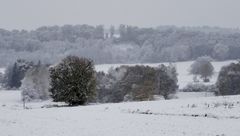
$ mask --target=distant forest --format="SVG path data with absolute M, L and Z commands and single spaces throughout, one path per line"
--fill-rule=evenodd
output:
M 69 55 L 74 55 L 89 58 L 93 60 L 95 64 L 112 63 L 143 63 L 166 62 L 184 61 L 193 60 L 201 56 L 209 56 L 216 60 L 236 59 L 240 58 L 240 29 L 232 29 L 212 27 L 186 27 L 164 26 L 153 28 L 141 28 L 133 26 L 123 25 L 116 27 L 105 28 L 103 25 L 94 26 L 86 25 L 65 25 L 63 26 L 44 26 L 32 31 L 20 30 L 13 30 L 11 31 L 0 29 L 0 66 L 6 66 L 13 63 L 18 59 L 24 59 L 34 61 L 41 60 L 42 63 L 53 64 L 65 57 Z

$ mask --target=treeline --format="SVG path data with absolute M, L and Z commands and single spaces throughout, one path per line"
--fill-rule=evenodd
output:
M 172 98 L 178 88 L 177 81 L 177 73 L 175 67 L 171 65 L 168 66 L 162 65 L 156 68 L 145 66 L 135 66 L 131 67 L 127 66 L 122 66 L 115 69 L 110 69 L 108 73 L 98 72 L 94 71 L 94 65 L 92 61 L 88 59 L 75 56 L 68 56 L 62 60 L 58 65 L 48 67 L 40 62 L 36 64 L 23 60 L 19 60 L 10 67 L 9 66 L 3 78 L 2 82 L 5 88 L 12 89 L 19 89 L 22 91 L 23 101 L 44 100 L 51 98 L 55 101 L 65 102 L 71 105 L 81 105 L 90 102 L 96 102 L 105 103 L 112 102 L 135 101 L 154 100 L 154 95 L 160 95 L 166 99 Z
M 177 81 L 178 83 L 177 77 L 177 73 L 175 67 L 171 65 L 167 66 L 163 65 L 158 66 L 160 67 L 154 68 L 147 66 L 135 66 L 131 67 L 127 66 L 122 66 L 115 69 L 110 69 L 108 74 L 101 72 L 97 73 L 97 89 L 98 102 L 111 102 L 134 101 L 141 101 L 154 100 L 154 95 L 159 95 L 169 100 L 172 96 L 171 95 L 175 94 L 178 88 Z
M 199 57 L 208 55 L 217 60 L 235 59 L 240 58 L 240 31 L 237 29 L 229 29 L 205 27 L 194 28 L 186 27 L 165 26 L 154 28 L 141 28 L 133 26 L 121 25 L 118 27 L 112 27 L 108 29 L 101 25 L 97 26 L 81 25 L 66 25 L 60 26 L 41 27 L 33 31 L 17 30 L 7 31 L 9 30 L 0 29 L 0 58 L 0 65 L 5 66 L 14 62 L 19 58 L 21 58 L 37 62 L 40 59 L 43 63 L 52 64 L 57 62 L 69 55 L 73 55 L 90 58 L 97 64 L 102 63 L 121 63 L 154 62 L 179 61 L 194 60 Z
M 55 66 L 48 66 L 39 61 L 37 64 L 23 60 L 19 60 L 10 67 L 9 66 L 4 76 L 2 77 L 1 82 L 6 88 L 13 89 L 20 89 L 22 93 L 23 102 L 37 100 L 46 100 L 50 98 L 57 102 L 65 102 L 71 105 L 81 105 L 93 102 L 105 103 L 112 102 L 135 101 L 155 100 L 155 96 L 161 96 L 165 99 L 175 98 L 174 95 L 178 89 L 178 81 L 176 68 L 170 64 L 167 66 L 163 64 L 157 67 L 141 66 L 123 66 L 116 68 L 111 68 L 108 73 L 98 72 L 94 71 L 94 63 L 90 59 L 82 58 L 75 56 L 68 56 Z M 199 92 L 204 91 L 215 92 L 216 95 L 235 95 L 240 94 L 240 62 L 236 63 L 233 63 L 222 68 L 218 77 L 217 83 L 213 85 L 195 84 L 190 84 L 178 91 L 191 92 Z M 203 79 L 204 82 L 209 82 L 207 80 L 212 74 L 212 67 L 208 58 L 206 57 L 201 57 L 191 67 L 193 70 L 192 74 L 199 76 Z

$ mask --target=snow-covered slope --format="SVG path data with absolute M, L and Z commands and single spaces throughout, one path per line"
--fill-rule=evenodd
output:
M 193 62 L 194 61 L 189 61 L 185 62 L 180 62 L 172 63 L 176 66 L 178 74 L 178 80 L 179 88 L 182 88 L 186 86 L 187 84 L 192 82 L 193 78 L 193 76 L 189 74 L 189 70 L 191 65 Z M 168 65 L 170 63 L 152 63 L 148 64 L 110 64 L 96 65 L 96 70 L 99 71 L 108 72 L 109 68 L 113 67 L 114 68 L 118 67 L 122 65 L 127 65 L 131 66 L 138 65 L 146 65 L 150 66 L 155 67 L 159 66 L 160 64 L 164 64 Z M 214 84 L 216 82 L 218 75 L 219 72 L 222 66 L 224 66 L 228 65 L 233 62 L 237 62 L 233 60 L 230 61 L 214 62 L 212 62 L 212 63 L 214 67 L 214 72 L 215 72 L 212 78 L 210 83 L 208 84 Z
M 86 106 L 54 108 L 42 108 L 40 107 L 46 104 L 52 104 L 54 103 L 42 102 L 28 103 L 27 106 L 31 109 L 24 110 L 20 101 L 20 93 L 15 91 L 0 91 L 0 136 L 80 136 L 94 136 L 98 135 L 103 136 L 218 136 L 239 136 L 240 132 L 239 125 L 240 127 L 240 96 L 218 97 L 199 98 L 191 99 L 166 100 L 160 101 L 111 104 L 103 104 Z

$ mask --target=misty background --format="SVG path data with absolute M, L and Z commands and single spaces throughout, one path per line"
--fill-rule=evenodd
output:
M 240 16 L 238 6 L 240 2 L 236 0 L 200 0 L 120 0 L 73 0 L 69 1 L 65 0 L 20 0 L 0 0 L 0 15 L 1 19 L 0 24 L 0 65 L 4 67 L 13 63 L 18 59 L 24 59 L 34 61 L 41 60 L 43 63 L 52 64 L 57 62 L 68 55 L 73 55 L 90 58 L 97 64 L 114 63 L 146 63 L 169 62 L 195 60 L 197 58 L 203 56 L 209 56 L 216 60 L 238 59 L 240 50 L 240 30 L 239 32 Z

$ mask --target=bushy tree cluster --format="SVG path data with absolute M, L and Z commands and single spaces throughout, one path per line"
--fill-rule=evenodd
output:
M 233 63 L 228 66 L 223 67 L 220 72 L 218 78 L 217 82 L 217 86 L 219 90 L 220 95 L 233 95 L 240 94 L 240 62 L 236 63 Z
M 177 81 L 178 83 L 176 68 L 172 65 L 166 66 L 162 64 L 162 65 L 159 66 L 159 68 L 157 68 L 157 94 L 163 95 L 162 96 L 166 99 L 167 99 L 171 98 L 170 94 L 175 94 L 177 89 L 178 89 Z
M 6 70 L 4 77 L 4 82 L 3 80 L 4 87 L 9 88 L 19 88 L 21 85 L 21 81 L 24 77 L 26 72 L 34 66 L 34 63 L 33 62 L 29 62 L 25 60 L 20 59 L 18 60 L 14 63 L 15 64 L 9 66 Z
M 94 97 L 95 93 L 95 75 L 94 66 L 92 61 L 85 58 L 81 58 L 74 56 L 68 56 L 68 57 L 64 59 L 57 65 L 51 68 L 50 69 L 50 89 L 51 95 L 54 101 L 59 102 L 65 102 L 69 104 L 70 105 L 82 105 L 86 103 Z
M 200 83 L 192 83 L 188 84 L 188 85 L 179 91 L 184 92 L 212 92 L 217 93 L 218 91 L 217 87 L 214 85 L 207 85 Z
M 110 68 L 108 74 L 102 73 L 104 72 L 97 72 L 97 82 L 96 87 L 97 97 L 97 101 L 100 102 L 104 103 L 109 102 L 118 102 L 123 101 L 124 98 L 123 98 L 125 94 L 122 90 L 118 89 L 118 85 L 124 77 L 126 72 L 127 72 L 127 67 L 123 66 L 120 67 L 115 69 L 114 68 Z
M 127 70 L 124 76 L 120 82 L 117 86 L 117 89 L 122 91 L 123 93 L 124 91 L 124 96 L 121 96 L 121 98 L 125 98 L 125 101 L 137 101 L 152 100 L 155 89 L 155 69 L 147 66 L 135 66 L 133 67 L 127 67 Z
M 177 83 L 177 76 L 176 69 L 170 66 L 161 65 L 160 67 L 156 68 L 145 66 L 122 66 L 118 68 L 114 69 L 110 69 L 109 73 L 107 74 L 100 72 L 97 75 L 97 98 L 99 102 L 111 102 L 132 101 L 137 101 L 152 100 L 154 95 L 160 95 L 164 96 L 164 98 L 168 99 L 170 94 L 174 94 L 178 88 Z
M 24 101 L 41 100 L 46 100 L 50 98 L 49 87 L 49 72 L 48 67 L 39 63 L 39 64 L 35 66 L 27 71 L 23 80 L 22 79 L 22 84 L 20 89 L 22 90 L 22 98 Z
M 209 76 L 210 78 L 213 74 L 214 70 L 213 64 L 212 66 L 211 61 L 212 59 L 211 58 L 207 56 L 202 56 L 204 57 L 200 57 L 195 61 L 194 62 L 191 66 L 190 71 L 190 73 L 196 76 L 196 77 L 199 76 L 205 81 L 203 82 L 209 82 Z

